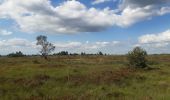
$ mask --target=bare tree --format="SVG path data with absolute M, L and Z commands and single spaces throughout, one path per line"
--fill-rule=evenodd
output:
M 42 56 L 43 58 L 44 56 L 44 59 L 48 60 L 48 57 L 47 56 L 52 52 L 55 50 L 55 46 L 51 43 L 50 44 L 47 40 L 47 37 L 42 35 L 39 36 L 38 35 L 36 39 L 37 41 L 36 45 L 40 45 L 42 47 L 40 52 Z

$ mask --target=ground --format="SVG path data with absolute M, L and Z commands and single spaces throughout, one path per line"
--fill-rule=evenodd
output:
M 153 55 L 148 57 L 149 63 L 149 69 L 132 69 L 127 67 L 127 61 L 125 56 L 62 56 L 50 57 L 50 61 L 46 61 L 40 57 L 28 57 L 14 58 L 0 57 L 0 99 L 3 100 L 170 100 L 170 55 Z

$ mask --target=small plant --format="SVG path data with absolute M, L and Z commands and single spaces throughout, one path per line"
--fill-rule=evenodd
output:
M 140 47 L 135 47 L 134 49 L 127 54 L 128 64 L 130 67 L 141 68 L 146 68 L 147 66 L 147 58 L 146 60 L 147 52 L 145 50 Z

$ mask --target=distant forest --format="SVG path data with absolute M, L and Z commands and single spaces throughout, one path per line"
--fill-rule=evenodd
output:
M 78 55 L 82 55 L 80 56 L 87 55 L 110 55 L 105 53 L 104 53 L 100 51 L 96 53 L 87 53 L 83 52 L 79 53 L 70 53 L 67 51 L 61 51 L 61 52 L 50 54 L 50 56 L 60 56 L 73 55 L 73 56 Z M 6 55 L 2 55 L 4 56 L 11 57 L 19 57 L 32 56 L 39 56 L 42 54 L 39 54 L 27 55 L 20 51 L 18 51 L 16 52 L 10 53 Z M 0 55 L 1 58 L 3 56 L 1 55 Z

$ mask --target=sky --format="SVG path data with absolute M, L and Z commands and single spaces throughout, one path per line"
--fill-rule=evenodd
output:
M 76 52 L 77 53 L 83 52 L 90 53 L 96 53 L 101 50 L 103 53 L 116 54 L 125 54 L 136 46 L 140 46 L 146 50 L 151 54 L 170 53 L 170 0 L 0 0 L 0 54 L 5 55 L 12 52 L 21 51 L 25 54 L 38 54 L 40 49 L 36 44 L 36 37 L 40 35 L 44 35 L 48 37 L 48 41 L 54 44 L 56 48 L 54 52 L 64 51 L 68 51 L 72 53 Z

